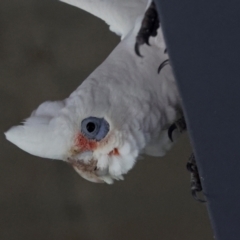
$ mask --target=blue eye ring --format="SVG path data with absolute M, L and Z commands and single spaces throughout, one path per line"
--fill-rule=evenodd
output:
M 109 125 L 107 121 L 103 118 L 91 117 L 89 117 L 81 121 L 81 131 L 84 136 L 91 140 L 101 141 L 107 134 L 109 131 Z

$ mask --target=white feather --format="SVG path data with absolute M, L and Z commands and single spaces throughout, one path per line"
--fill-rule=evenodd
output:
M 146 8 L 149 0 L 90 0 L 59 0 L 61 1 L 80 8 L 88 12 L 101 19 L 110 25 L 110 30 L 114 32 L 124 38 L 134 26 L 136 20 L 139 15 L 142 15 Z
M 122 179 L 122 175 L 127 173 L 134 165 L 140 153 L 145 152 L 152 155 L 161 156 L 172 146 L 164 129 L 175 121 L 180 104 L 180 99 L 172 71 L 170 66 L 164 68 L 159 76 L 157 72 L 158 65 L 168 57 L 164 53 L 165 44 L 162 35 L 158 34 L 157 41 L 151 38 L 151 47 L 145 45 L 140 49 L 145 58 L 137 57 L 134 51 L 135 39 L 140 26 L 142 17 L 138 17 L 135 26 L 120 43 L 103 63 L 64 101 L 52 102 L 46 102 L 39 106 L 26 121 L 22 126 L 13 127 L 5 133 L 7 139 L 22 149 L 34 155 L 54 159 L 59 159 L 67 161 L 70 159 L 75 161 L 74 169 L 86 179 L 96 182 L 104 181 L 111 184 L 114 179 Z M 115 17 L 112 26 L 116 27 L 116 22 L 120 23 L 117 29 L 123 36 L 130 28 L 134 18 L 145 10 L 139 10 L 131 15 L 126 8 L 129 4 L 133 7 L 140 5 L 137 0 L 125 1 L 114 0 L 110 1 L 98 1 L 64 0 L 64 1 L 80 7 L 110 22 L 110 9 Z M 98 143 L 98 147 L 93 152 L 87 153 L 76 147 L 75 138 L 80 131 L 81 121 L 89 116 L 103 118 L 109 123 L 110 127 L 108 135 Z M 90 165 L 87 172 L 82 166 L 78 167 L 79 162 Z M 94 171 L 96 165 L 99 169 L 99 177 Z M 118 149 L 118 154 L 112 155 L 113 150 Z M 126 25 L 130 20 L 131 24 L 127 28 Z M 120 8 L 127 11 L 118 12 Z M 99 9 L 92 8 L 98 5 Z M 139 1 L 143 4 L 147 1 Z M 127 21 L 123 24 L 125 17 Z M 124 14 L 129 15 L 128 19 Z

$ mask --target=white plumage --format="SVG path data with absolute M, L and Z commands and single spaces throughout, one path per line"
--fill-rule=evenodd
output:
M 172 71 L 171 66 L 166 66 L 159 75 L 157 71 L 158 65 L 168 57 L 164 54 L 165 46 L 161 31 L 155 39 L 151 39 L 151 47 L 145 45 L 140 49 L 145 58 L 137 57 L 134 51 L 135 39 L 141 23 L 148 1 L 144 0 L 105 0 L 101 1 L 93 0 L 63 0 L 63 1 L 81 8 L 99 17 L 110 24 L 110 29 L 122 36 L 122 40 L 105 61 L 65 100 L 54 102 L 46 102 L 40 105 L 24 123 L 20 126 L 13 127 L 5 133 L 7 139 L 22 149 L 34 155 L 47 158 L 64 160 L 72 164 L 76 171 L 82 176 L 90 181 L 111 183 L 115 179 L 123 179 L 122 175 L 127 173 L 134 165 L 139 154 L 144 153 L 155 156 L 163 156 L 172 144 L 167 135 L 167 127 L 176 120 L 177 114 L 180 107 L 180 99 Z M 99 122 L 99 133 L 102 138 L 97 140 L 89 137 L 84 133 L 82 124 L 87 118 L 95 118 Z

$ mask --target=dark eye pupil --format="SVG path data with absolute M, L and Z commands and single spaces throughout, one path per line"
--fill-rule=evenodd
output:
M 86 127 L 88 132 L 90 132 L 90 133 L 94 131 L 96 127 L 94 123 L 92 122 L 88 122 L 90 123 L 87 123 Z

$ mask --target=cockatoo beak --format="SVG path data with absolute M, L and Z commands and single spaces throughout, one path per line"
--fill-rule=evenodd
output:
M 97 176 L 97 161 L 93 160 L 90 160 L 87 164 L 82 161 L 78 161 L 70 159 L 68 161 L 73 167 L 77 173 L 85 179 L 92 182 L 97 183 L 104 183 L 104 181 Z
M 109 174 L 108 163 L 105 168 L 98 167 L 98 163 L 99 159 L 96 158 L 96 155 L 94 158 L 94 152 L 97 148 L 101 148 L 102 143 L 103 145 L 105 144 L 100 141 L 92 140 L 90 140 L 81 133 L 78 133 L 75 138 L 74 145 L 75 146 L 71 149 L 72 154 L 67 160 L 68 163 L 73 166 L 77 173 L 85 179 L 92 182 L 99 183 L 105 183 L 103 182 L 111 183 L 113 182 L 112 178 Z M 119 149 L 115 148 L 107 153 L 106 152 L 106 157 L 107 161 L 110 161 L 111 157 L 118 156 L 120 155 L 118 150 Z

